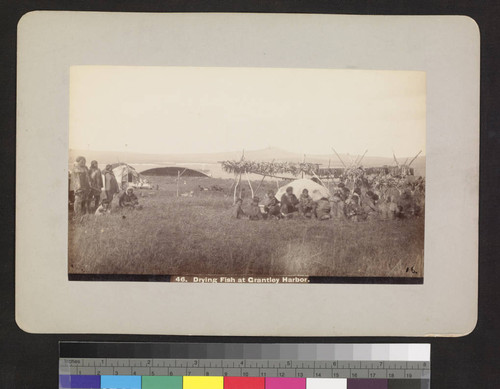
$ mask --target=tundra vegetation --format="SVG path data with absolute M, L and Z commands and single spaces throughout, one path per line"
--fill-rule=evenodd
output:
M 143 210 L 119 209 L 117 198 L 113 202 L 112 212 L 105 216 L 86 215 L 74 221 L 69 214 L 69 274 L 80 274 L 225 275 L 260 276 L 286 275 L 374 277 L 423 277 L 424 229 L 424 217 L 417 217 L 405 220 L 368 221 L 355 223 L 347 221 L 304 219 L 250 221 L 230 217 L 233 204 L 232 180 L 188 177 L 181 181 L 179 190 L 187 196 L 177 196 L 177 180 L 171 177 L 148 177 L 154 188 L 159 184 L 159 190 L 135 190 Z M 287 183 L 266 180 L 255 194 L 263 198 L 265 192 Z M 243 210 L 250 204 L 251 194 L 246 192 L 243 202 Z M 204 188 L 219 188 L 216 190 L 200 190 L 200 186 Z M 252 186 L 259 187 L 259 181 Z

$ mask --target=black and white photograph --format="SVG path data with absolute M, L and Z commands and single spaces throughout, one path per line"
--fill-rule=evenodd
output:
M 145 276 L 177 282 L 246 283 L 356 282 L 369 283 L 424 283 L 424 259 L 426 159 L 426 72 L 420 71 L 275 68 L 133 66 L 72 66 L 70 72 L 68 184 L 68 271 L 70 280 L 110 280 Z

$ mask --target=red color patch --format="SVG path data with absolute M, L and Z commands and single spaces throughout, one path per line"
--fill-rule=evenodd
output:
M 260 377 L 224 377 L 224 389 L 265 389 L 265 379 Z

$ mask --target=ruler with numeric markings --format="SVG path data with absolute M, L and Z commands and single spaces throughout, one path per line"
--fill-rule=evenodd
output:
M 60 346 L 59 373 L 59 388 L 132 389 L 230 389 L 231 376 L 254 380 L 250 386 L 239 384 L 240 388 L 269 389 L 278 388 L 286 382 L 285 387 L 309 389 L 319 388 L 372 389 L 391 389 L 430 388 L 430 345 L 426 344 L 238 344 L 134 343 L 80 343 L 62 342 Z

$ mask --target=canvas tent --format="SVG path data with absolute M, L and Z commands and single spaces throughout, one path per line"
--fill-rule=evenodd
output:
M 329 199 L 331 196 L 329 190 L 325 187 L 309 179 L 304 178 L 293 181 L 279 188 L 276 194 L 276 198 L 279 200 L 286 191 L 287 187 L 293 187 L 293 192 L 298 198 L 304 189 L 308 189 L 309 195 L 312 197 L 313 201 L 317 201 L 324 197 Z
M 116 163 L 111 165 L 114 174 L 118 183 L 120 189 L 124 191 L 127 187 L 140 188 L 144 188 L 148 189 L 152 188 L 151 184 L 140 174 L 131 166 L 125 163 Z

